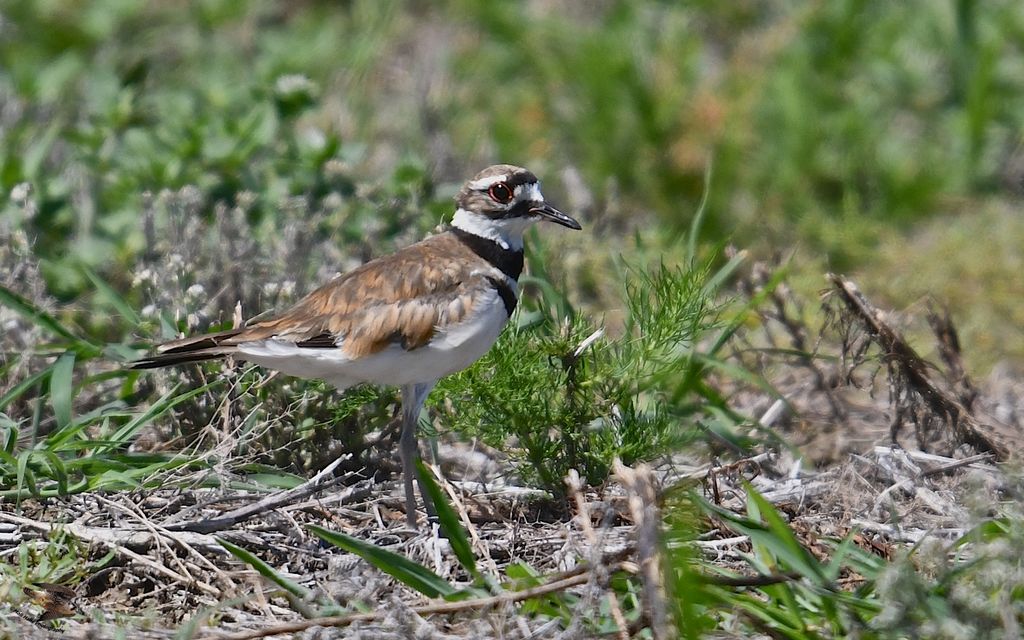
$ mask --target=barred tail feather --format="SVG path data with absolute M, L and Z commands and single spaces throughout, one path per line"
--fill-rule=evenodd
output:
M 220 348 L 202 349 L 194 351 L 173 353 L 157 354 L 136 360 L 129 365 L 129 369 L 151 369 L 224 358 L 236 352 L 234 347 L 218 347 Z
M 233 354 L 237 351 L 237 347 L 230 343 L 230 339 L 238 335 L 242 331 L 237 329 L 217 333 L 187 338 L 166 343 L 156 347 L 156 353 L 133 362 L 128 367 L 132 369 L 151 369 L 223 358 Z

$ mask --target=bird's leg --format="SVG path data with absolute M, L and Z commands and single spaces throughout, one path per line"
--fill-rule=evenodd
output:
M 416 503 L 413 483 L 418 477 L 415 463 L 419 456 L 417 436 L 419 417 L 428 394 L 436 383 L 432 382 L 406 385 L 402 387 L 402 400 L 403 420 L 400 438 L 400 454 L 402 465 L 403 481 L 406 503 L 407 524 L 412 528 L 416 529 Z M 433 505 L 420 483 L 420 493 L 423 498 L 425 507 L 429 515 L 434 513 Z

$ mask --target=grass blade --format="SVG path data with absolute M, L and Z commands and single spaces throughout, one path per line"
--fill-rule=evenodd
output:
M 98 453 L 107 452 L 124 444 L 134 436 L 136 432 L 150 422 L 175 406 L 205 392 L 222 382 L 219 379 L 177 396 L 172 395 L 177 391 L 177 386 L 173 388 L 166 394 L 159 399 L 145 412 L 123 426 L 109 438 L 109 442 L 97 448 Z
M 57 483 L 57 490 L 59 495 L 67 495 L 68 489 L 68 475 L 63 461 L 53 452 L 45 450 L 41 452 L 42 460 L 48 468 L 50 478 L 55 479 Z
M 784 280 L 788 273 L 787 268 L 780 268 L 775 271 L 770 278 L 755 295 L 751 296 L 749 300 L 734 314 L 732 318 L 721 331 L 711 346 L 705 353 L 710 356 L 716 355 L 728 342 L 733 336 L 746 322 L 751 311 L 760 307 Z
M 442 532 L 448 540 L 456 557 L 465 570 L 476 580 L 480 580 L 481 576 L 476 566 L 475 559 L 467 534 L 458 515 L 454 510 L 436 481 L 434 475 L 422 461 L 417 460 L 417 469 L 421 486 L 428 494 L 435 507 Z
M 71 423 L 73 388 L 73 374 L 75 359 L 75 352 L 67 351 L 59 357 L 52 370 L 49 386 L 51 404 L 53 409 L 59 431 Z
M 747 258 L 747 252 L 740 251 L 714 272 L 704 286 L 704 290 L 711 295 L 716 294 L 729 281 L 733 274 Z
M 99 277 L 96 273 L 87 267 L 83 266 L 82 269 L 84 274 L 90 281 L 96 289 L 100 297 L 114 308 L 133 328 L 140 324 L 141 319 L 132 307 L 125 301 L 123 297 L 106 282 Z
M 827 584 L 821 567 L 799 543 L 795 536 L 772 505 L 759 495 L 752 502 L 765 517 L 766 522 L 742 516 L 708 501 L 701 496 L 694 496 L 695 501 L 706 512 L 720 518 L 732 529 L 738 533 L 749 536 L 754 544 L 769 550 L 783 563 L 818 584 Z M 757 493 L 749 486 L 745 489 L 751 494 Z
M 53 370 L 53 365 L 26 378 L 12 388 L 0 398 L 0 412 L 11 403 L 42 380 L 50 375 Z
M 773 544 L 767 546 L 779 557 L 786 559 L 787 563 L 806 577 L 814 579 L 817 584 L 828 587 L 829 582 L 825 576 L 820 564 L 800 543 L 790 527 L 775 507 L 751 486 L 747 484 L 746 488 L 749 504 L 755 505 L 760 514 L 762 520 L 768 525 L 770 532 L 774 533 Z
M 76 343 L 82 341 L 51 315 L 35 306 L 29 301 L 6 287 L 0 286 L 0 303 L 14 311 L 42 329 Z
M 247 550 L 231 543 L 221 538 L 216 538 L 218 543 L 226 549 L 234 556 L 254 569 L 261 575 L 289 593 L 303 600 L 310 600 L 310 591 L 279 573 L 264 561 Z
M 687 240 L 686 256 L 689 261 L 695 261 L 697 257 L 697 241 L 704 218 L 707 210 L 708 200 L 710 195 L 713 170 L 713 156 L 709 156 L 706 168 L 705 169 L 702 194 L 697 210 L 692 221 Z
M 17 463 L 16 488 L 20 495 L 27 483 L 31 495 L 37 494 L 37 489 L 35 483 L 34 476 L 29 466 L 30 458 L 37 453 L 30 449 L 26 449 L 20 453 L 17 459 Z
M 5 414 L 0 413 L 0 426 L 6 430 L 4 441 L 0 449 L 3 453 L 12 454 L 17 443 L 19 431 L 17 424 Z
M 388 574 L 405 585 L 430 598 L 454 596 L 458 591 L 452 585 L 429 569 L 398 554 L 339 532 L 331 531 L 315 525 L 309 525 L 309 530 L 326 542 L 362 558 L 375 567 Z
M 105 490 L 115 491 L 118 490 L 134 490 L 142 488 L 142 483 L 128 473 L 118 470 L 110 469 L 96 476 L 91 476 L 87 478 L 90 490 L 94 491 Z
M 74 438 L 89 426 L 97 422 L 104 421 L 114 418 L 130 418 L 135 414 L 126 410 L 123 401 L 115 400 L 85 413 L 77 415 L 67 426 L 50 434 L 45 441 L 44 447 L 48 450 L 57 452 L 79 448 L 86 448 L 96 446 L 96 440 L 88 440 L 83 447 L 83 440 Z

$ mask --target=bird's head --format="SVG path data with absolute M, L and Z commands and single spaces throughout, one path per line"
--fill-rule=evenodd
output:
M 522 247 L 522 236 L 526 229 L 536 222 L 546 220 L 576 230 L 581 229 L 580 223 L 544 201 L 538 178 L 529 170 L 511 165 L 494 165 L 480 172 L 463 186 L 456 198 L 457 208 L 453 225 L 465 231 L 494 240 L 506 248 L 518 249 Z

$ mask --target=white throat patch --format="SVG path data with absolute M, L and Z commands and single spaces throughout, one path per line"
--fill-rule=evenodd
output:
M 452 226 L 474 235 L 492 240 L 504 249 L 518 251 L 523 249 L 523 234 L 531 225 L 539 220 L 538 216 L 493 219 L 481 214 L 458 208 L 452 221 Z

